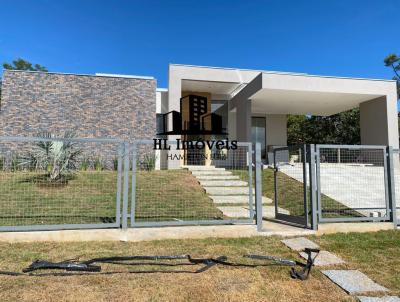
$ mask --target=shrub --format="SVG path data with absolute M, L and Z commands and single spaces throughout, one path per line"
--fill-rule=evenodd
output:
M 147 171 L 150 171 L 155 169 L 156 156 L 153 154 L 146 154 L 143 158 L 142 160 L 138 161 L 139 165 L 139 168 L 143 169 Z
M 96 171 L 101 171 L 105 169 L 105 165 L 102 159 L 100 158 L 96 158 L 94 161 L 93 166 Z
M 80 163 L 80 170 L 83 171 L 87 171 L 89 169 L 90 163 L 88 158 L 83 158 Z
M 113 161 L 113 168 L 116 172 L 118 169 L 118 158 L 114 158 Z
M 63 178 L 65 174 L 76 168 L 76 165 L 78 161 L 77 157 L 81 152 L 81 150 L 77 148 L 75 143 L 70 141 L 61 141 L 54 140 L 50 141 L 40 141 L 35 144 L 35 148 L 24 159 L 23 164 L 35 169 L 35 170 L 42 169 L 48 172 L 49 181 L 56 181 Z M 54 138 L 51 133 L 45 132 L 37 135 L 42 138 Z M 74 137 L 73 132 L 67 132 L 64 136 L 65 139 L 69 139 Z
M 4 157 L 0 157 L 0 170 L 4 170 L 5 168 L 5 158 Z

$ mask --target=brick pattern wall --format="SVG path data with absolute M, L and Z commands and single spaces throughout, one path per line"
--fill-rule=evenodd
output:
M 32 136 L 42 131 L 48 131 L 57 136 L 62 136 L 65 131 L 72 130 L 80 137 L 97 137 L 120 138 L 129 140 L 136 139 L 150 139 L 154 137 L 156 126 L 156 81 L 152 79 L 142 79 L 62 74 L 35 72 L 10 71 L 5 70 L 3 76 L 0 115 L 0 135 Z

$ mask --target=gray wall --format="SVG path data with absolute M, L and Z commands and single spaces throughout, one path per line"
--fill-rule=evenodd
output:
M 57 136 L 62 136 L 65 131 L 74 130 L 79 137 L 107 137 L 127 139 L 151 139 L 155 136 L 156 96 L 156 80 L 150 79 L 64 74 L 12 71 L 5 70 L 3 75 L 2 96 L 0 111 L 0 135 L 10 135 L 27 136 L 34 135 L 40 131 L 48 131 Z

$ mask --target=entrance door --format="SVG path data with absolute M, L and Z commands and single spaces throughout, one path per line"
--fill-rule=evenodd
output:
M 261 155 L 262 159 L 266 159 L 266 121 L 265 117 L 252 117 L 252 125 L 251 129 L 252 141 L 254 143 L 260 143 L 261 147 Z
M 274 149 L 274 165 L 275 215 L 276 219 L 303 227 L 308 227 L 308 206 L 307 173 L 307 160 L 306 145 L 295 146 L 283 147 Z

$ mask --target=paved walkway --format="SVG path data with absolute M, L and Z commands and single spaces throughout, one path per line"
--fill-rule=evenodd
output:
M 250 211 L 255 209 L 255 192 L 253 187 L 252 189 L 252 203 L 250 206 L 250 190 L 248 182 L 240 179 L 239 175 L 235 175 L 231 171 L 227 171 L 225 168 L 217 168 L 214 166 L 185 166 L 196 178 L 219 210 L 221 210 L 225 217 L 235 219 L 241 219 L 250 218 Z M 275 218 L 275 208 L 272 204 L 272 200 L 264 196 L 262 197 L 263 209 L 263 217 L 268 218 Z M 281 213 L 289 214 L 289 212 L 281 208 Z

